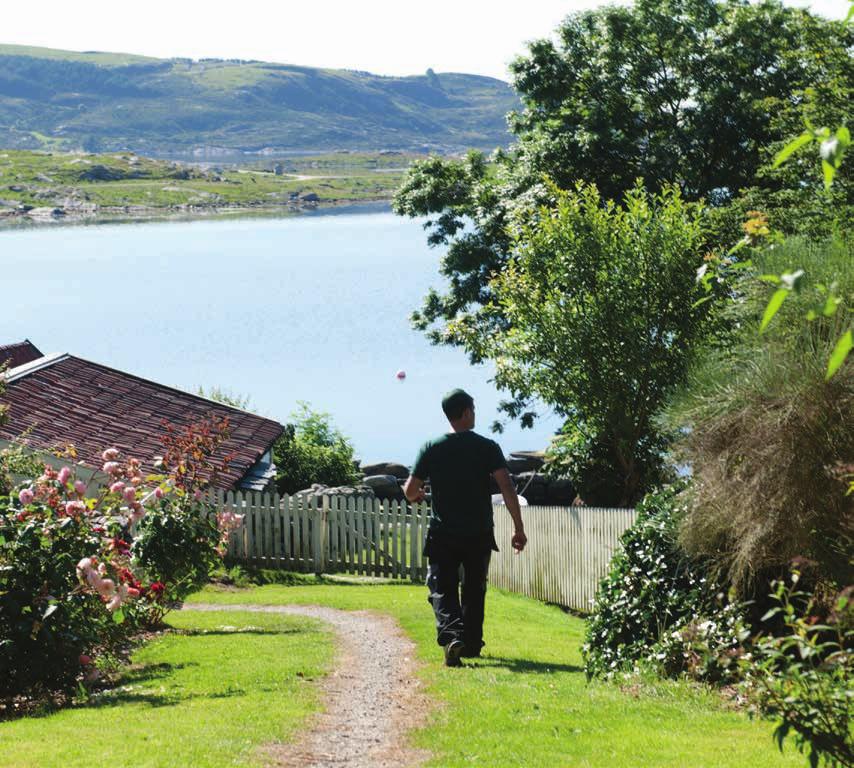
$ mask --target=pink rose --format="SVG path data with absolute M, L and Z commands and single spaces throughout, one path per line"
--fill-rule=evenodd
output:
M 85 654 L 81 654 L 78 659 L 80 666 L 86 666 L 91 665 L 92 661 L 91 657 Z
M 58 482 L 63 486 L 67 484 L 71 476 L 71 471 L 69 467 L 65 466 L 59 470 L 57 477 Z
M 164 492 L 162 488 L 158 487 L 154 490 L 154 495 L 157 500 L 162 499 L 164 495 Z
M 77 494 L 81 495 L 81 496 L 85 495 L 86 491 L 86 484 L 79 480 L 74 483 L 74 488 Z
M 29 505 L 34 499 L 34 494 L 32 488 L 27 488 L 20 491 L 19 495 L 19 499 L 22 505 L 25 506 Z
M 113 580 L 108 578 L 104 578 L 99 581 L 95 587 L 99 594 L 104 598 L 108 598 L 114 596 L 116 593 L 116 586 Z
M 202 494 L 201 490 L 196 489 L 198 490 L 195 490 L 193 495 L 195 500 L 201 500 L 203 494 Z
M 136 498 L 136 493 L 135 488 L 131 487 L 126 487 L 123 492 L 124 499 L 129 503 L 135 502 Z
M 113 461 L 105 462 L 102 468 L 105 473 L 112 474 L 116 474 L 120 472 L 121 468 L 118 462 Z
M 109 489 L 111 493 L 121 493 L 125 487 L 125 483 L 122 481 L 116 481 L 110 485 Z
M 86 511 L 86 505 L 82 501 L 76 500 L 74 501 L 66 502 L 65 508 L 66 514 L 73 515 L 79 512 L 81 513 Z
M 114 448 L 109 448 L 102 453 L 102 457 L 103 461 L 108 462 L 114 461 L 119 455 L 118 449 Z

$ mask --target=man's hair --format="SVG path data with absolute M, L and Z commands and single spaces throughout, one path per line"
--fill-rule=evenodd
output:
M 454 389 L 445 395 L 442 401 L 442 409 L 449 421 L 454 421 L 459 419 L 467 408 L 473 407 L 474 401 L 472 397 L 462 389 Z

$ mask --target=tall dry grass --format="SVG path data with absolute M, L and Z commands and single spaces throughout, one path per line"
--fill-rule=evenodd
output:
M 779 273 L 797 264 L 807 271 L 802 293 L 790 296 L 766 333 L 758 335 L 758 324 L 769 293 L 754 280 L 746 279 L 733 318 L 734 328 L 730 347 L 707 352 L 693 369 L 689 383 L 667 412 L 671 425 L 682 427 L 684 435 L 677 448 L 679 457 L 690 465 L 694 478 L 689 509 L 681 525 L 679 540 L 688 553 L 705 558 L 744 595 L 749 595 L 797 556 L 815 561 L 817 575 L 838 584 L 851 583 L 851 543 L 854 532 L 854 495 L 847 495 L 846 473 L 854 470 L 854 362 L 851 358 L 829 382 L 824 381 L 827 361 L 836 339 L 853 322 L 849 304 L 833 316 L 807 323 L 803 316 L 815 301 L 816 285 L 838 281 L 838 291 L 849 299 L 854 293 L 854 255 L 850 243 L 835 241 L 817 243 L 795 240 L 756 256 L 756 273 Z

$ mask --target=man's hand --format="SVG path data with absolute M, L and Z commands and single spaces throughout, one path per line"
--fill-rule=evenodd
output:
M 511 544 L 513 548 L 517 553 L 523 551 L 527 543 L 527 538 L 525 533 L 521 530 L 517 530 L 514 534 L 511 540 Z
M 422 479 L 412 476 L 410 476 L 405 483 L 403 489 L 406 499 L 412 503 L 418 503 L 424 501 L 426 494 Z

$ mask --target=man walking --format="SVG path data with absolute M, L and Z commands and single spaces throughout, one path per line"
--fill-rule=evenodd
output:
M 442 407 L 453 431 L 423 444 L 404 489 L 405 497 L 412 503 L 425 498 L 424 484 L 429 478 L 432 495 L 432 508 L 425 549 L 429 561 L 428 578 L 429 599 L 436 617 L 438 643 L 443 647 L 446 666 L 459 666 L 461 657 L 478 657 L 481 651 L 487 574 L 492 550 L 498 551 L 493 534 L 493 513 L 489 476 L 494 476 L 514 523 L 511 545 L 518 551 L 524 549 L 526 541 L 518 498 L 500 447 L 494 442 L 474 432 L 475 418 L 473 398 L 461 389 L 454 389 L 443 398 Z M 459 577 L 461 566 L 463 575 L 461 593 Z

